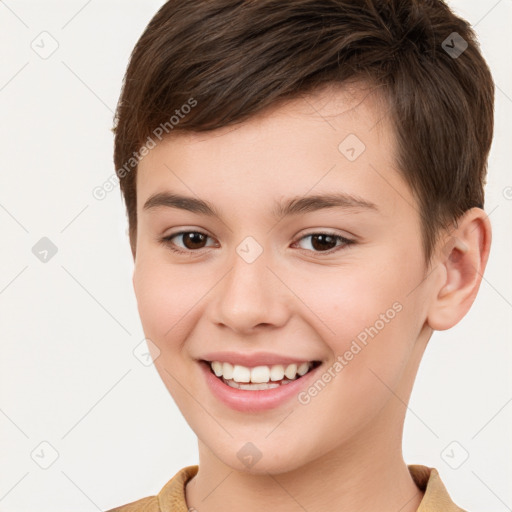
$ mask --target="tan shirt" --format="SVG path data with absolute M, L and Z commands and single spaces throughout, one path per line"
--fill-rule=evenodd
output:
M 185 485 L 198 472 L 198 465 L 182 468 L 171 480 L 166 483 L 157 496 L 150 496 L 110 510 L 106 512 L 188 512 L 185 496 Z M 420 465 L 408 465 L 409 470 L 414 481 L 420 490 L 425 493 L 417 512 L 466 512 L 453 503 L 436 469 Z

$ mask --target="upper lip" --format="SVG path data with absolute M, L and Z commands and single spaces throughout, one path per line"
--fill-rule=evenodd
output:
M 296 358 L 285 355 L 267 352 L 244 353 L 236 352 L 211 352 L 200 358 L 200 359 L 210 362 L 215 361 L 231 363 L 233 365 L 239 365 L 248 367 L 263 366 L 281 365 L 298 364 L 305 362 L 320 361 L 320 359 L 314 358 Z

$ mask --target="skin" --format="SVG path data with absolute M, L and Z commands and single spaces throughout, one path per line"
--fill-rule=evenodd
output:
M 361 86 L 326 89 L 281 105 L 240 124 L 205 133 L 176 133 L 160 143 L 140 162 L 137 179 L 138 225 L 133 283 L 144 333 L 153 343 L 156 369 L 199 441 L 199 472 L 186 486 L 187 504 L 200 512 L 271 509 L 286 512 L 302 509 L 310 511 L 416 511 L 423 495 L 413 482 L 402 456 L 402 431 L 407 404 L 422 355 L 433 330 L 449 329 L 466 314 L 476 295 L 487 260 L 491 237 L 490 224 L 484 212 L 476 208 L 468 211 L 451 232 L 442 234 L 430 268 L 425 264 L 421 241 L 420 220 L 415 199 L 396 169 L 394 136 L 381 99 Z M 403 309 L 305 406 L 294 398 L 279 408 L 256 413 L 233 411 L 210 393 L 196 360 L 208 351 L 225 350 L 251 353 L 265 351 L 322 361 L 326 369 L 348 350 L 355 337 L 398 302 Z M 270 214 L 276 200 L 328 192 L 345 192 L 374 203 L 378 209 L 328 208 L 278 219 Z M 144 211 L 143 205 L 151 195 L 164 190 L 207 200 L 221 213 L 221 219 L 166 206 Z M 172 239 L 176 247 L 194 255 L 176 254 L 159 239 L 182 230 L 199 231 L 209 236 L 193 246 L 180 235 Z M 355 134 L 367 148 L 352 162 L 337 149 L 348 134 Z M 235 250 L 248 235 L 254 238 L 264 251 L 253 263 L 247 263 Z M 236 453 L 250 440 L 263 455 L 253 467 L 243 466 Z M 345 247 L 338 241 L 324 247 L 305 235 L 328 231 L 356 241 Z M 326 255 L 321 251 L 337 245 L 339 250 Z

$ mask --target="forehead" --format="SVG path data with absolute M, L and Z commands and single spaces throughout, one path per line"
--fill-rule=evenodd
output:
M 201 143 L 210 140 L 213 144 L 217 144 L 216 138 L 231 135 L 242 143 L 243 137 L 258 136 L 270 139 L 278 132 L 282 138 L 292 135 L 298 139 L 315 136 L 314 132 L 331 131 L 342 135 L 344 129 L 351 129 L 362 137 L 366 135 L 369 145 L 377 141 L 387 144 L 393 143 L 393 134 L 389 119 L 389 106 L 379 87 L 357 82 L 343 85 L 328 84 L 295 98 L 282 100 L 263 111 L 240 123 L 223 127 L 209 132 L 191 132 L 177 131 L 166 137 L 168 142 L 175 141 L 180 144 L 189 145 Z
M 377 89 L 366 86 L 351 85 L 343 87 L 327 86 L 312 93 L 279 104 L 241 123 L 206 132 L 175 132 L 156 145 L 140 163 L 137 175 L 137 199 L 139 211 L 148 196 L 166 188 L 177 189 L 190 195 L 207 195 L 224 193 L 223 199 L 227 206 L 237 198 L 254 202 L 254 197 L 269 197 L 271 203 L 276 198 L 304 194 L 311 190 L 315 192 L 338 190 L 360 196 L 363 191 L 375 196 L 367 200 L 375 203 L 378 195 L 383 196 L 383 180 L 399 187 L 404 183 L 391 183 L 400 180 L 395 169 L 395 142 L 388 116 L 388 106 Z M 372 191 L 364 186 L 373 180 Z

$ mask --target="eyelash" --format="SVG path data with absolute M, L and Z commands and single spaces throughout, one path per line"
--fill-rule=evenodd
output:
M 327 251 L 312 251 L 308 249 L 302 249 L 305 251 L 311 252 L 322 255 L 329 255 L 344 249 L 356 243 L 355 241 L 334 233 L 327 231 L 321 231 L 317 232 L 312 232 L 304 235 L 297 240 L 294 244 L 299 242 L 304 239 L 316 235 L 326 235 L 334 238 L 337 240 L 341 241 L 341 244 Z M 200 253 L 205 248 L 194 250 L 190 250 L 177 249 L 171 241 L 174 238 L 178 236 L 191 233 L 204 235 L 208 238 L 212 238 L 205 233 L 200 231 L 190 230 L 192 231 L 182 231 L 174 233 L 160 239 L 160 242 L 174 252 L 183 255 L 192 256 L 196 253 Z

